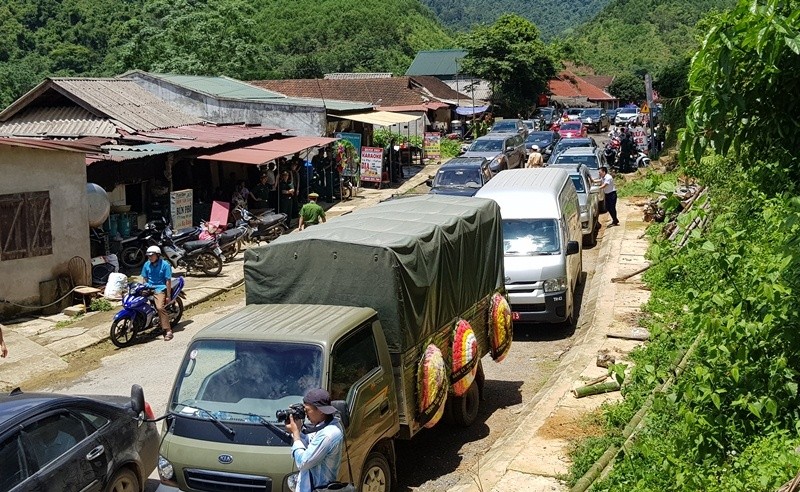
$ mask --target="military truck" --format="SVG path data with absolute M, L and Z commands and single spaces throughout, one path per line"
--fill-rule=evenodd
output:
M 483 385 L 482 357 L 487 354 L 501 360 L 510 346 L 510 311 L 505 301 L 500 208 L 491 200 L 429 195 L 386 202 L 283 237 L 265 246 L 249 249 L 245 254 L 246 306 L 199 331 L 189 345 L 173 387 L 159 465 L 162 484 L 188 491 L 246 490 L 288 491 L 289 478 L 297 472 L 290 455 L 290 440 L 277 413 L 291 410 L 309 388 L 324 387 L 330 392 L 344 424 L 347 446 L 340 472 L 341 481 L 356 483 L 359 490 L 390 492 L 395 482 L 395 438 L 409 439 L 426 427 L 434 425 L 441 414 L 452 424 L 468 426 L 477 418 Z M 474 358 L 459 367 L 467 339 Z

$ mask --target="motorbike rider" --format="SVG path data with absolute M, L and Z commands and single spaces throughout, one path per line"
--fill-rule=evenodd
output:
M 154 292 L 153 296 L 162 329 L 165 331 L 164 340 L 168 341 L 173 339 L 173 334 L 170 323 L 169 316 L 166 311 L 167 300 L 171 298 L 171 285 L 172 269 L 169 262 L 161 258 L 161 249 L 154 245 L 147 248 L 146 254 L 148 259 L 145 263 L 142 268 L 141 274 L 147 286 L 152 288 Z
M 621 154 L 620 157 L 621 161 L 620 165 L 623 172 L 627 172 L 631 167 L 631 159 L 637 146 L 634 141 L 630 130 L 623 129 L 623 135 L 620 144 L 620 150 Z

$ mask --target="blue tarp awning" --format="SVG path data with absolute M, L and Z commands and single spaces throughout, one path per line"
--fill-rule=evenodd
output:
M 468 106 L 460 106 L 456 108 L 456 113 L 460 115 L 471 115 L 485 112 L 489 107 L 488 105 L 484 106 L 474 106 L 476 107 Z

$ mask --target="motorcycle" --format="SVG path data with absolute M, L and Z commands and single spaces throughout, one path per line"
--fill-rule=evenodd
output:
M 215 240 L 219 246 L 222 253 L 223 261 L 227 263 L 233 260 L 242 248 L 242 242 L 248 230 L 248 225 L 240 219 L 235 227 L 227 229 L 212 223 L 205 222 L 201 225 L 202 231 L 199 236 L 199 240 Z
M 188 241 L 180 245 L 176 244 L 172 238 L 172 231 L 170 227 L 166 226 L 157 245 L 161 248 L 164 258 L 169 261 L 173 268 L 184 267 L 189 271 L 193 269 L 200 270 L 205 274 L 211 276 L 219 275 L 223 267 L 222 251 L 215 240 L 198 240 Z
M 110 330 L 110 339 L 115 346 L 122 348 L 132 345 L 142 333 L 150 329 L 160 329 L 160 322 L 155 305 L 153 289 L 145 284 L 139 283 L 130 283 L 128 287 L 128 291 L 122 301 L 122 310 L 115 315 Z M 172 291 L 165 307 L 168 314 L 171 328 L 175 327 L 182 317 L 184 311 L 183 300 L 186 296 L 183 291 L 184 283 L 183 277 L 172 278 Z
M 286 225 L 287 215 L 284 213 L 276 213 L 270 210 L 256 216 L 243 207 L 237 207 L 236 209 L 242 220 L 249 228 L 248 232 L 243 236 L 245 241 L 259 243 L 262 241 L 270 242 L 289 230 Z
M 128 269 L 135 269 L 141 267 L 144 263 L 146 259 L 146 251 L 147 247 L 158 243 L 161 234 L 166 226 L 166 221 L 165 219 L 148 222 L 143 230 L 136 235 L 136 240 L 130 243 L 122 250 L 118 256 L 121 265 Z M 190 227 L 179 231 L 173 234 L 173 241 L 179 245 L 191 240 L 196 240 L 201 232 L 200 227 Z

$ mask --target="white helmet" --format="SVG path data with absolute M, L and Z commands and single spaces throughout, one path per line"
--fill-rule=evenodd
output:
M 540 150 L 539 146 L 534 144 L 534 145 L 531 146 L 531 150 L 535 152 L 538 152 Z
M 146 253 L 148 256 L 152 254 L 154 254 L 161 255 L 161 251 L 159 247 L 154 245 L 147 248 Z

